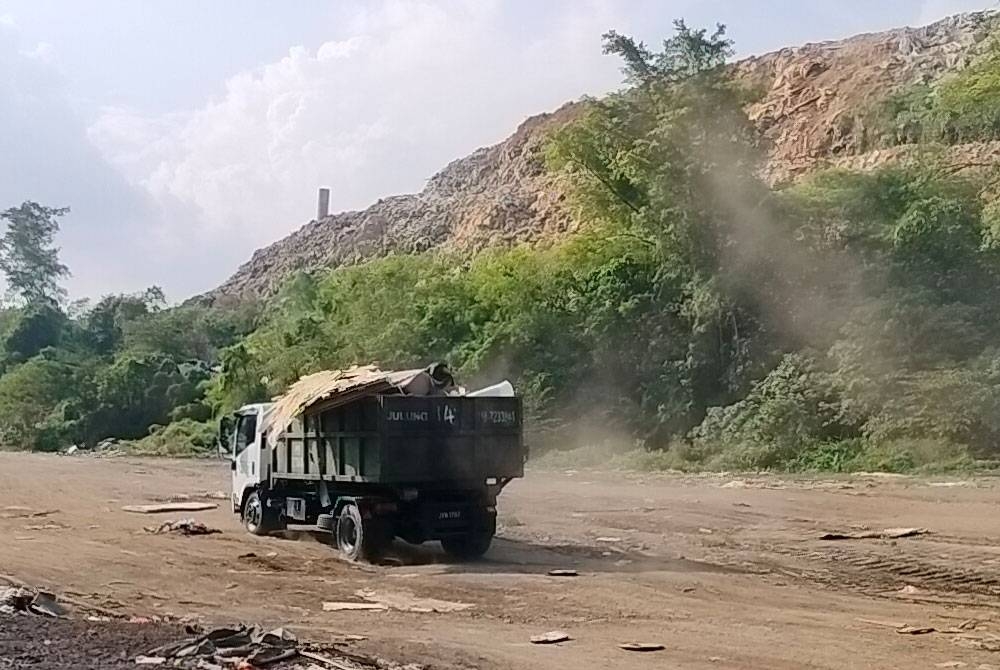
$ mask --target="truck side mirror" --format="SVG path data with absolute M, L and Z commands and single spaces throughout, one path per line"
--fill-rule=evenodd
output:
M 229 416 L 224 416 L 220 419 L 217 440 L 217 451 L 219 459 L 231 459 L 232 455 L 230 451 L 230 439 L 233 427 L 233 419 Z

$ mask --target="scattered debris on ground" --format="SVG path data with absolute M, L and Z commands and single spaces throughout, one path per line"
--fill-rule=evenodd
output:
M 333 601 L 327 601 L 322 603 L 322 607 L 323 611 L 384 611 L 389 610 L 387 606 L 379 603 L 363 602 Z
M 224 491 L 220 490 L 216 491 L 204 491 L 196 497 L 207 499 L 226 500 L 230 500 L 230 495 Z
M 881 626 L 898 629 L 907 625 L 902 622 L 892 621 L 879 619 L 857 618 L 857 621 L 872 625 Z
M 912 537 L 930 533 L 926 528 L 889 528 L 881 530 L 868 530 L 853 532 L 831 532 L 823 534 L 818 538 L 822 540 L 876 539 L 898 539 Z
M 260 668 L 302 668 L 301 658 L 320 665 L 311 664 L 307 667 L 332 668 L 336 670 L 354 670 L 371 666 L 337 652 L 325 649 L 319 650 L 300 644 L 296 636 L 285 628 L 269 630 L 246 626 L 237 628 L 219 628 L 154 647 L 135 657 L 134 662 L 142 666 L 163 666 L 177 668 L 195 668 L 199 670 L 213 670 L 233 667 L 248 670 Z
M 81 456 L 86 455 L 100 457 L 116 457 L 124 455 L 125 451 L 120 446 L 120 442 L 115 438 L 108 438 L 91 447 L 84 445 L 71 445 L 59 452 L 62 455 L 74 455 Z
M 224 491 L 206 491 L 191 494 L 185 493 L 170 494 L 163 496 L 153 496 L 148 499 L 158 503 L 169 503 L 204 500 L 229 500 L 230 496 Z
M 24 587 L 11 587 L 0 590 L 0 614 L 12 615 L 21 613 L 53 617 L 64 617 L 67 611 L 57 602 L 57 598 L 53 594 Z
M 782 490 L 788 488 L 785 482 L 778 480 L 749 480 L 742 479 L 738 480 L 732 480 L 726 483 L 719 485 L 720 488 L 727 489 L 737 489 L 756 488 L 763 489 Z
M 893 628 L 897 634 L 918 636 L 935 634 L 948 637 L 952 642 L 960 646 L 983 651 L 1000 652 L 1000 634 L 980 628 L 984 621 L 975 619 L 967 619 L 954 626 L 940 627 L 929 625 L 912 625 L 895 621 L 858 618 L 858 622 Z
M 546 633 L 529 637 L 532 644 L 555 644 L 568 641 L 572 639 L 567 633 L 560 631 L 551 631 Z
M 175 512 L 185 512 L 204 511 L 218 508 L 218 505 L 214 503 L 200 502 L 189 502 L 181 501 L 155 504 L 139 505 L 127 505 L 120 508 L 124 511 L 133 513 L 148 514 L 153 514 Z
M 19 506 L 8 506 L 3 508 L 3 514 L 0 514 L 0 519 L 29 518 L 36 518 L 45 517 L 59 512 L 60 510 L 56 509 L 40 510 L 34 510 L 31 508 Z
M 366 670 L 375 666 L 370 661 L 345 653 L 331 645 L 321 646 L 300 643 L 295 635 L 284 628 L 266 630 L 256 627 L 219 628 L 204 631 L 189 625 L 182 628 L 152 618 L 134 617 L 126 622 L 113 620 L 109 617 L 91 617 L 75 621 L 65 618 L 65 611 L 50 594 L 22 587 L 0 590 L 0 614 L 9 616 L 0 627 L 0 666 L 14 668 L 44 667 L 63 668 L 98 668 L 156 667 L 207 670 Z M 40 615 L 45 621 L 33 622 L 27 631 L 18 621 L 30 614 Z M 347 636 L 333 644 L 341 644 L 363 638 Z
M 646 652 L 660 651 L 665 649 L 664 645 L 656 643 L 632 642 L 619 644 L 618 647 L 627 651 Z
M 356 596 L 360 598 L 365 602 L 347 601 L 329 601 L 321 603 L 324 611 L 385 611 L 390 609 L 403 612 L 418 613 L 447 613 L 463 611 L 473 608 L 473 604 L 417 597 L 408 592 L 396 592 L 392 593 L 380 592 L 369 589 L 362 589 L 355 592 Z
M 355 592 L 357 596 L 371 603 L 378 604 L 397 611 L 417 613 L 447 613 L 463 611 L 474 608 L 474 604 L 418 597 L 408 592 L 380 592 L 369 589 L 362 589 Z
M 148 526 L 143 528 L 146 532 L 154 534 L 177 533 L 186 536 L 194 536 L 214 534 L 218 534 L 223 531 L 210 527 L 194 519 L 189 518 L 175 521 L 166 521 L 158 526 Z
M 0 667 L 9 670 L 135 670 L 134 656 L 145 649 L 168 641 L 182 634 L 181 630 L 171 625 L 135 626 L 120 622 L 94 622 L 87 620 L 22 615 L 0 618 Z
M 929 626 L 904 626 L 896 629 L 896 632 L 900 634 L 919 635 L 927 634 L 936 632 L 936 628 Z
M 43 524 L 34 524 L 22 526 L 23 530 L 32 531 L 59 530 L 64 530 L 69 527 L 67 525 L 56 523 L 47 523 Z

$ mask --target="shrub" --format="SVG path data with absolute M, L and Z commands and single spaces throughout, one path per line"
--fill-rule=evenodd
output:
M 143 438 L 126 444 L 127 450 L 132 453 L 144 455 L 171 456 L 207 456 L 215 453 L 217 430 L 215 424 L 208 422 L 199 422 L 186 418 L 175 421 Z

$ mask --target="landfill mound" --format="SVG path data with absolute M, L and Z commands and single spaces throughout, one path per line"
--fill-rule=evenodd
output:
M 586 103 L 569 103 L 554 112 L 530 117 L 507 139 L 454 161 L 429 179 L 421 193 L 386 197 L 362 211 L 341 212 L 309 223 L 283 239 L 255 252 L 224 284 L 195 300 L 213 305 L 273 295 L 293 273 L 339 266 L 393 253 L 445 249 L 465 255 L 489 247 L 545 242 L 578 229 L 580 224 L 567 204 L 563 182 L 545 169 L 544 150 L 547 133 L 578 116 Z M 867 170 L 905 157 L 913 147 L 886 147 L 870 118 L 879 101 L 911 84 L 933 81 L 966 65 L 980 50 L 996 24 L 995 12 L 979 12 L 954 16 L 923 27 L 907 28 L 788 48 L 735 63 L 738 79 L 758 97 L 746 110 L 761 131 L 768 147 L 763 176 L 771 183 L 786 182 L 827 164 Z M 979 143 L 950 148 L 955 158 L 980 162 L 997 160 L 1000 154 L 998 143 Z

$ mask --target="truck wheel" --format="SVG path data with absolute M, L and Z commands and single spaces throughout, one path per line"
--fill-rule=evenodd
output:
M 442 539 L 441 543 L 444 550 L 453 557 L 464 560 L 471 560 L 480 558 L 487 552 L 491 545 L 494 533 L 490 531 L 475 531 L 464 535 Z
M 384 523 L 376 519 L 364 520 L 357 505 L 353 503 L 346 503 L 337 518 L 336 535 L 338 549 L 351 561 L 365 560 L 370 562 L 375 561 L 384 554 L 391 541 Z
M 264 504 L 258 491 L 253 491 L 248 494 L 242 510 L 242 521 L 247 531 L 254 535 L 263 536 L 277 530 L 283 529 L 284 525 L 279 513 Z

